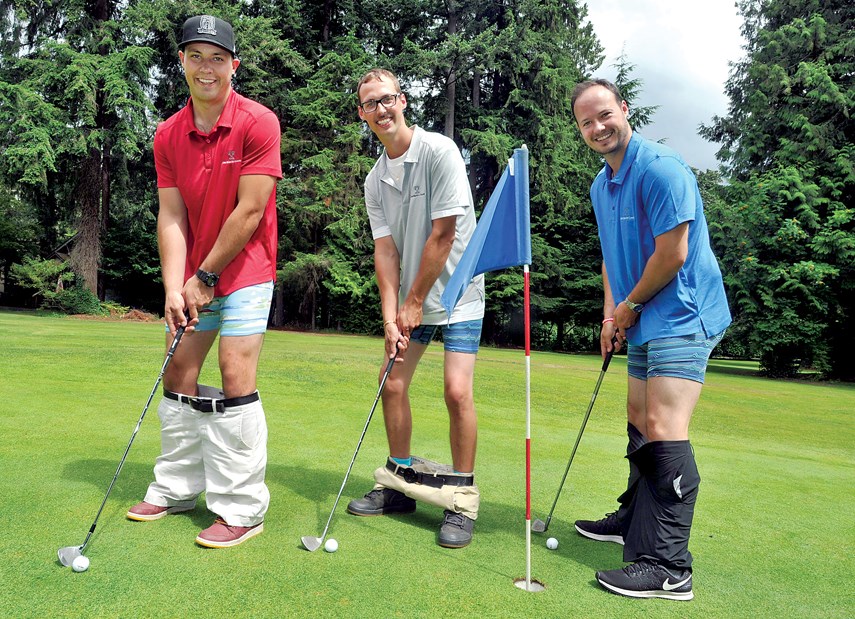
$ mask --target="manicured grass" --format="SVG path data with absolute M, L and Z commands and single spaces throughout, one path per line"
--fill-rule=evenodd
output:
M 483 495 L 474 544 L 462 550 L 441 549 L 434 542 L 442 510 L 422 505 L 412 517 L 357 518 L 344 513 L 345 502 L 371 489 L 373 471 L 387 455 L 380 409 L 370 427 L 329 533 L 341 543 L 337 554 L 302 550 L 300 536 L 321 534 L 371 405 L 382 360 L 379 338 L 269 332 L 262 355 L 259 383 L 270 430 L 268 482 L 273 498 L 263 534 L 238 548 L 219 551 L 197 548 L 192 539 L 212 520 L 202 501 L 195 511 L 149 524 L 125 520 L 125 509 L 143 497 L 160 444 L 155 398 L 87 550 L 93 566 L 81 575 L 56 563 L 57 548 L 82 543 L 163 362 L 162 328 L 159 324 L 93 321 L 0 311 L 0 505 L 2 511 L 0 615 L 11 617 L 722 617 L 853 617 L 855 610 L 852 588 L 855 512 L 855 390 L 854 386 L 772 381 L 755 377 L 750 363 L 714 361 L 691 430 L 702 479 L 691 546 L 695 559 L 695 601 L 630 600 L 605 593 L 594 581 L 594 570 L 622 567 L 620 546 L 583 540 L 572 530 L 574 518 L 597 518 L 610 511 L 625 479 L 625 358 L 616 357 L 606 377 L 548 533 L 561 541 L 557 551 L 546 550 L 544 536 L 532 535 L 532 575 L 546 584 L 546 592 L 528 594 L 511 583 L 525 574 L 524 452 L 524 354 L 520 351 L 481 349 L 476 374 L 476 398 L 480 423 L 477 480 Z M 601 366 L 595 356 L 532 354 L 533 516 L 547 516 Z M 413 389 L 415 420 L 414 453 L 448 462 L 447 419 L 440 392 L 441 349 L 428 350 Z M 216 362 L 210 359 L 202 382 L 217 384 Z

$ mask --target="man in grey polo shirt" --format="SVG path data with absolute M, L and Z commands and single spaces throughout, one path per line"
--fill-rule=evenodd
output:
M 417 499 L 445 508 L 444 517 L 437 543 L 455 549 L 469 545 L 479 505 L 479 493 L 474 481 L 477 423 L 473 395 L 474 368 L 484 312 L 483 274 L 474 278 L 450 317 L 441 306 L 440 297 L 474 231 L 476 220 L 464 162 L 455 142 L 445 136 L 407 125 L 403 114 L 408 102 L 395 74 L 383 69 L 373 69 L 364 75 L 357 86 L 358 112 L 386 149 L 365 180 L 365 199 L 375 244 L 375 270 L 380 294 L 387 360 L 398 350 L 397 362 L 386 383 L 381 399 L 390 454 L 386 464 L 375 471 L 376 486 L 366 496 L 349 502 L 348 512 L 362 516 L 414 512 Z M 444 395 L 449 414 L 452 466 L 447 466 L 411 455 L 412 418 L 408 390 L 420 358 L 438 329 L 442 329 L 444 348 Z

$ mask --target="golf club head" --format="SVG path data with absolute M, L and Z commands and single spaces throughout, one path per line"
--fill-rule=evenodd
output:
M 318 537 L 310 536 L 303 536 L 301 539 L 303 545 L 308 551 L 313 552 L 317 550 L 321 547 L 322 543 L 322 539 Z
M 531 528 L 532 531 L 538 533 L 542 533 L 546 532 L 547 528 L 547 524 L 543 521 L 539 519 L 535 519 L 532 523 Z
M 71 565 L 75 558 L 82 555 L 81 547 L 77 546 L 70 546 L 68 547 L 60 548 L 57 552 L 58 558 L 61 564 L 66 567 Z

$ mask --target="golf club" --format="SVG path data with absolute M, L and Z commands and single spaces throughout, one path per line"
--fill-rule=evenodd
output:
M 143 421 L 149 406 L 162 379 L 169 363 L 185 331 L 186 326 L 179 326 L 171 344 L 167 351 L 166 356 L 157 379 L 145 405 L 114 475 L 94 520 L 82 545 L 78 546 L 71 546 L 60 548 L 57 553 L 60 563 L 64 566 L 70 566 L 75 558 L 82 555 L 92 536 L 104 507 L 128 455 L 135 437 Z
M 612 340 L 613 349 L 606 354 L 589 406 L 585 414 L 573 448 L 566 468 L 551 509 L 545 522 L 539 519 L 535 519 L 532 523 L 531 530 L 537 533 L 542 533 L 547 531 L 562 490 L 588 420 L 595 402 L 597 395 L 605 374 L 608 368 L 614 352 L 614 347 L 617 342 L 616 338 Z
M 344 489 L 371 420 L 388 378 L 398 355 L 398 350 L 396 346 L 395 354 L 389 361 L 386 367 L 378 389 L 377 394 L 366 421 L 351 461 L 344 478 L 328 519 L 325 527 L 320 537 L 308 536 L 303 536 L 301 539 L 303 546 L 312 553 L 322 546 L 337 506 Z

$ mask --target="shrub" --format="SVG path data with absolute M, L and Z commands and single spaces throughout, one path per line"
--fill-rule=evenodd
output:
M 69 314 L 81 314 L 104 315 L 108 312 L 103 309 L 96 295 L 83 286 L 77 279 L 66 261 L 51 259 L 44 260 L 31 258 L 26 258 L 22 264 L 13 264 L 10 270 L 11 277 L 22 287 L 34 291 L 33 296 L 41 298 L 40 307 L 44 309 L 53 309 Z

